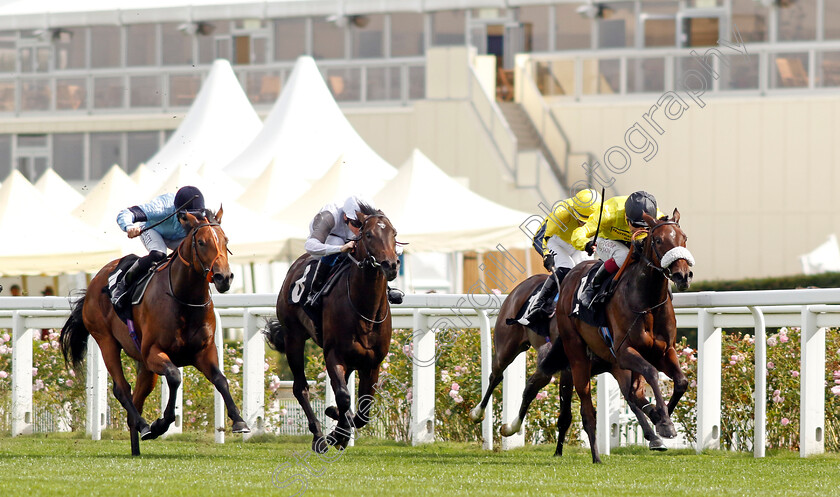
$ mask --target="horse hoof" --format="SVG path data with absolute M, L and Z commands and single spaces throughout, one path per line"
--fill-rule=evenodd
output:
M 649 449 L 653 451 L 666 451 L 668 450 L 664 443 L 661 439 L 657 438 L 655 439 L 650 441 L 649 445 Z
M 329 449 L 329 444 L 327 440 L 323 437 L 319 437 L 317 438 L 313 438 L 312 446 L 312 450 L 318 454 L 322 454 L 326 453 Z
M 250 430 L 251 431 L 247 425 L 244 421 L 239 421 L 232 424 L 232 433 L 250 433 Z
M 501 435 L 504 437 L 509 437 L 517 433 L 517 431 L 514 431 L 509 424 L 503 424 L 500 430 Z
M 329 406 L 329 407 L 325 409 L 325 415 L 334 420 L 338 420 L 339 418 L 339 414 L 338 410 L 336 406 Z
M 480 406 L 476 406 L 475 408 L 470 411 L 469 416 L 470 420 L 474 423 L 480 423 L 484 418 L 484 409 L 481 409 Z
M 667 424 L 660 424 L 656 426 L 656 429 L 658 436 L 670 439 L 675 438 L 677 434 L 675 428 L 671 422 Z
M 159 436 L 147 425 L 137 428 L 140 435 L 141 440 L 148 440 L 157 438 Z
M 343 451 L 347 446 L 349 442 L 349 437 L 345 435 L 339 434 L 338 435 L 335 431 L 327 437 L 327 442 L 334 447 Z

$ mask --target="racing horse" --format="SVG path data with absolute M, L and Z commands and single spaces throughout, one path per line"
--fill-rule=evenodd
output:
M 130 432 L 132 455 L 140 455 L 139 440 L 155 439 L 164 433 L 175 419 L 175 401 L 181 378 L 179 367 L 193 365 L 213 384 L 223 397 L 234 433 L 246 433 L 250 431 L 231 397 L 227 380 L 219 368 L 215 340 L 216 321 L 209 286 L 210 281 L 222 294 L 229 289 L 233 278 L 228 262 L 227 239 L 220 225 L 224 210 L 220 207 L 216 215 L 207 209 L 201 217 L 183 211 L 177 217 L 188 234 L 175 251 L 152 275 L 141 302 L 132 309 L 134 334 L 117 315 L 107 292 L 108 278 L 121 260 L 114 260 L 102 268 L 91 281 L 83 297 L 72 304 L 71 315 L 61 331 L 60 342 L 65 361 L 78 365 L 84 358 L 89 334 L 95 339 L 114 384 L 113 394 L 127 412 L 127 422 Z M 141 417 L 145 400 L 156 384 L 158 375 L 166 377 L 170 395 L 162 417 L 150 425 Z M 133 394 L 123 372 L 120 356 L 121 350 L 137 362 L 137 378 Z
M 362 205 L 362 212 L 356 212 L 361 226 L 354 250 L 349 253 L 350 267 L 340 275 L 329 293 L 323 297 L 321 327 L 317 326 L 300 305 L 291 303 L 289 298 L 296 282 L 301 279 L 306 266 L 313 259 L 307 254 L 300 256 L 290 268 L 278 296 L 276 307 L 277 319 L 269 321 L 265 336 L 271 347 L 284 354 L 294 376 L 293 393 L 306 414 L 309 430 L 313 434 L 312 449 L 318 453 L 325 453 L 331 444 L 340 450 L 347 446 L 351 433 L 351 427 L 360 428 L 367 424 L 372 403 L 361 399 L 372 399 L 379 376 L 381 363 L 388 352 L 392 333 L 390 306 L 387 296 L 387 283 L 396 278 L 400 263 L 396 251 L 396 229 L 381 211 Z M 304 369 L 304 345 L 311 338 L 323 351 L 326 367 L 335 396 L 337 406 L 327 408 L 326 414 L 339 422 L 329 437 L 324 437 L 321 426 L 313 411 L 310 401 L 309 389 Z M 347 382 L 352 371 L 359 371 L 359 410 L 353 414 Z
M 612 334 L 612 345 L 608 345 L 596 328 L 572 316 L 575 294 L 579 292 L 580 282 L 595 262 L 585 262 L 575 267 L 561 283 L 556 319 L 561 340 L 552 347 L 562 346 L 570 364 L 574 387 L 580 399 L 583 425 L 589 440 L 593 463 L 601 463 L 595 435 L 595 411 L 591 400 L 590 383 L 594 363 L 593 356 L 609 364 L 623 392 L 628 391 L 632 375 L 622 375 L 621 370 L 628 370 L 644 378 L 653 391 L 655 403 L 643 406 L 643 410 L 653 422 L 659 435 L 668 438 L 676 437 L 676 431 L 670 416 L 689 384 L 680 367 L 676 350 L 676 322 L 670 290 L 670 279 L 681 292 L 689 287 L 693 274 L 690 268 L 695 261 L 686 247 L 687 237 L 679 225 L 680 213 L 676 208 L 671 218 L 656 219 L 646 214 L 642 215 L 648 227 L 634 233 L 631 251 L 616 278 L 615 292 L 605 308 L 608 327 Z M 674 381 L 673 395 L 665 406 L 657 375 L 660 370 Z M 640 233 L 647 234 L 642 240 L 635 240 Z
M 550 321 L 549 334 L 551 340 L 512 320 L 534 292 L 550 275 L 539 274 L 530 277 L 515 287 L 501 306 L 494 331 L 494 352 L 489 384 L 480 404 L 470 411 L 470 419 L 475 423 L 482 421 L 492 393 L 502 380 L 504 371 L 520 353 L 532 347 L 538 352 L 538 369 L 527 381 L 518 415 L 511 423 L 502 425 L 501 436 L 510 436 L 518 432 L 530 406 L 539 391 L 548 384 L 555 373 L 560 373 L 558 385 L 561 408 L 557 421 L 558 435 L 555 456 L 561 456 L 566 434 L 571 424 L 572 377 L 562 344 L 552 347 L 551 342 L 559 342 L 556 319 Z M 636 416 L 646 438 L 650 443 L 650 450 L 666 450 L 664 444 L 647 421 L 641 409 L 647 402 L 644 396 L 644 386 L 639 375 L 633 375 L 632 382 L 624 378 L 630 371 L 618 370 L 619 384 L 631 387 L 629 391 L 622 391 L 625 397 L 632 400 L 628 404 Z M 593 376 L 610 370 L 609 364 L 598 360 L 591 371 Z

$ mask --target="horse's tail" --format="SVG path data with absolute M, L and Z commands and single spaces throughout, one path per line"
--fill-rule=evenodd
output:
M 60 347 L 65 360 L 65 364 L 79 365 L 84 358 L 86 352 L 89 333 L 84 324 L 82 314 L 85 299 L 83 290 L 80 296 L 71 306 L 71 314 L 67 321 L 63 327 L 60 336 Z
M 271 319 L 266 323 L 266 327 L 263 332 L 270 347 L 279 352 L 285 354 L 285 338 L 286 328 L 276 319 Z

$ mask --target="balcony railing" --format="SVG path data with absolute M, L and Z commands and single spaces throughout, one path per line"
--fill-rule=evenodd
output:
M 26 115 L 42 113 L 95 114 L 138 112 L 147 113 L 186 109 L 190 106 L 211 66 L 181 66 L 72 70 L 55 71 L 50 73 L 0 73 L 0 115 Z M 319 61 L 318 65 L 334 97 L 341 103 L 375 104 L 379 103 L 406 104 L 411 101 L 425 98 L 425 59 L 421 57 L 398 59 L 357 61 Z M 293 67 L 293 63 L 273 63 L 262 65 L 234 66 L 235 71 L 252 105 L 268 107 L 276 101 Z
M 535 53 L 530 56 L 531 72 L 543 96 L 578 100 L 658 94 L 668 91 L 705 91 L 705 95 L 784 95 L 803 91 L 816 92 L 836 92 L 840 87 L 840 41 L 827 42 L 767 43 L 709 47 L 596 50 L 555 53 Z

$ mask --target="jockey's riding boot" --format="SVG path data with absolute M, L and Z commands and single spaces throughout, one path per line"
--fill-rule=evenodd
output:
M 387 287 L 387 291 L 388 299 L 391 304 L 401 304 L 403 301 L 404 292 L 398 289 Z
M 586 287 L 581 295 L 580 300 L 581 304 L 586 307 L 590 307 L 594 298 L 597 294 L 604 281 L 609 278 L 612 274 L 606 269 L 605 265 L 601 265 L 593 277 L 590 285 Z
M 313 277 L 310 293 L 305 303 L 306 306 L 312 308 L 317 306 L 322 288 L 326 281 L 331 267 L 319 260 L 316 266 L 315 273 Z
M 539 313 L 544 313 L 547 317 L 551 312 L 551 306 L 554 302 L 553 298 L 557 288 L 556 280 L 553 276 L 549 275 L 536 297 L 530 304 L 525 313 L 518 321 L 522 325 L 529 325 Z
M 153 249 L 148 255 L 138 258 L 126 272 L 123 278 L 119 280 L 114 290 L 112 297 L 112 301 L 115 305 L 124 298 L 129 287 L 149 270 L 153 264 L 165 258 L 165 253 Z

